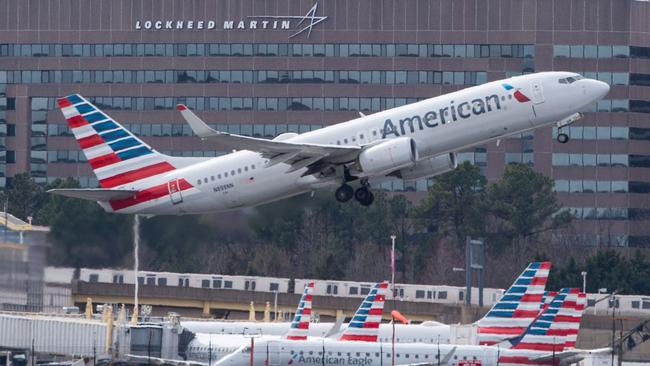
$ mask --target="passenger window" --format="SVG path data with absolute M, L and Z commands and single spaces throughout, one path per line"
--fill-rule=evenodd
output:
M 231 176 L 234 176 L 235 174 L 235 170 L 231 170 L 230 174 L 231 172 Z
M 248 172 L 248 166 L 245 166 L 244 169 L 244 171 Z
M 215 175 L 211 176 L 211 181 L 215 181 L 215 176 L 213 176 Z
M 559 82 L 561 84 L 567 84 L 567 80 L 565 79 L 560 79 Z
M 569 84 L 572 83 L 576 81 L 575 78 L 572 77 L 568 77 L 567 80 Z
M 228 172 L 225 172 L 224 174 L 224 178 L 225 176 L 227 179 L 228 175 Z
M 221 174 L 218 174 L 217 177 L 217 179 L 221 179 Z
M 253 164 L 251 167 L 252 171 L 253 170 L 255 169 L 255 165 Z
M 344 144 L 347 144 L 348 143 L 348 139 L 346 138 L 343 140 Z
M 197 182 L 198 185 L 201 185 L 201 181 L 200 178 Z
M 206 176 L 204 179 L 204 183 L 208 183 L 208 179 Z

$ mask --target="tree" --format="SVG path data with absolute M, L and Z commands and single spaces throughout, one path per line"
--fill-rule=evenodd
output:
M 497 181 L 489 187 L 484 208 L 491 217 L 489 224 L 489 241 L 492 248 L 501 249 L 508 246 L 512 246 L 514 260 L 519 261 L 518 265 L 522 265 L 522 260 L 525 252 L 527 252 L 529 242 L 539 234 L 548 231 L 567 225 L 572 220 L 569 212 L 561 212 L 555 216 L 561 208 L 553 191 L 553 180 L 535 171 L 527 165 L 519 164 L 512 164 L 507 166 L 501 179 Z
M 440 236 L 454 236 L 458 247 L 464 247 L 466 236 L 481 236 L 483 229 L 484 216 L 481 211 L 481 203 L 485 196 L 486 178 L 481 175 L 478 167 L 467 162 L 463 162 L 455 170 L 437 177 L 433 184 L 429 189 L 427 199 L 417 208 L 418 218 L 425 219 Z
M 6 198 L 8 202 L 8 212 L 21 219 L 26 220 L 29 216 L 33 216 L 35 212 L 38 208 L 43 197 L 43 191 L 41 187 L 37 185 L 28 173 L 22 173 L 14 176 L 9 187 L 6 190 Z

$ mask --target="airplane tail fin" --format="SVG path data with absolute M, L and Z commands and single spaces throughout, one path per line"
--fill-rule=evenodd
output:
M 496 344 L 505 339 L 518 336 L 532 323 L 539 313 L 546 284 L 551 266 L 551 262 L 532 262 L 527 267 L 498 301 L 484 317 L 477 322 L 478 330 L 478 340 L 480 345 L 491 345 Z
M 303 292 L 293 320 L 290 326 L 290 328 L 285 337 L 290 340 L 306 340 L 308 335 L 311 318 L 312 304 L 312 294 L 314 287 L 314 281 L 308 283 Z
M 122 187 L 130 183 L 148 178 L 174 170 L 176 166 L 172 164 L 172 158 L 156 151 L 86 99 L 77 94 L 58 99 L 58 104 L 88 162 L 91 166 L 102 188 L 109 189 Z
M 363 341 L 376 342 L 379 335 L 379 325 L 381 321 L 388 285 L 388 281 L 379 283 L 375 284 L 357 310 L 340 338 L 343 341 Z
M 578 327 L 580 317 L 576 317 L 576 303 L 578 302 L 579 290 L 571 288 L 562 288 L 551 302 L 525 331 L 519 341 L 514 344 L 511 349 L 556 352 L 561 352 L 565 349 L 568 335 L 572 334 L 576 319 L 578 319 Z

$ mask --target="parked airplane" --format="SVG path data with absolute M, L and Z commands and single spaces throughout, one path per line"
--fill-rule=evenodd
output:
M 511 337 L 519 335 L 525 328 L 529 326 L 540 311 L 540 305 L 551 266 L 551 262 L 532 262 L 526 268 L 515 280 L 510 288 L 505 292 L 503 296 L 484 317 L 474 324 L 477 334 L 470 342 L 484 344 L 500 342 Z M 214 335 L 225 334 L 237 335 L 248 340 L 253 336 L 265 336 L 272 335 L 279 336 L 286 333 L 289 328 L 289 323 L 263 323 L 241 322 L 205 321 L 183 321 L 181 325 L 206 340 L 211 338 L 205 333 L 213 333 L 212 344 L 216 347 L 220 345 Z M 396 343 L 439 343 L 446 344 L 450 343 L 452 335 L 451 326 L 436 322 L 427 322 L 420 324 L 394 324 L 379 324 L 378 333 L 378 340 L 382 342 L 391 342 L 394 332 Z M 332 323 L 312 323 L 309 328 L 309 336 L 313 338 L 331 336 L 346 329 L 349 325 L 342 325 L 340 331 L 335 330 L 336 324 Z M 203 341 L 201 346 L 205 348 L 207 343 Z M 528 310 L 535 308 L 534 313 Z
M 336 187 L 335 198 L 343 203 L 353 197 L 363 205 L 369 205 L 374 201 L 369 182 L 394 177 L 411 180 L 435 176 L 456 168 L 456 152 L 464 149 L 540 127 L 555 124 L 561 129 L 581 117 L 578 112 L 605 96 L 610 87 L 605 83 L 568 72 L 541 72 L 492 82 L 395 108 L 302 134 L 286 133 L 269 140 L 214 131 L 183 105 L 178 105 L 181 113 L 199 137 L 216 141 L 223 147 L 240 151 L 214 158 L 180 158 L 161 154 L 135 136 L 80 95 L 71 95 L 57 101 L 74 135 L 99 181 L 100 189 L 56 189 L 49 192 L 96 201 L 108 212 L 154 214 L 187 214 L 228 210 L 262 204 L 324 187 Z M 358 179 L 362 186 L 355 190 L 347 183 Z M 558 137 L 559 142 L 568 142 L 568 136 L 561 132 Z
M 374 365 L 423 365 L 427 364 L 464 365 L 552 365 L 578 361 L 590 353 L 608 352 L 610 349 L 594 350 L 567 349 L 568 332 L 564 331 L 569 323 L 571 328 L 578 324 L 582 313 L 576 310 L 577 293 L 568 289 L 563 289 L 529 327 L 525 329 L 521 337 L 506 344 L 495 346 L 450 345 L 440 344 L 435 345 L 418 343 L 402 344 L 367 342 L 343 342 L 329 339 L 309 340 L 298 342 L 290 342 L 278 340 L 262 340 L 255 342 L 253 350 L 250 346 L 245 346 L 217 362 L 215 366 L 246 366 L 250 364 L 277 366 L 283 365 L 302 366 L 345 365 L 365 366 Z
M 363 339 L 367 341 L 376 341 L 379 334 L 379 324 L 385 301 L 386 290 L 388 286 L 387 282 L 376 283 L 364 299 L 355 313 L 349 326 L 343 332 L 339 339 L 349 341 Z M 251 343 L 251 338 L 256 334 L 215 334 L 197 333 L 194 339 L 189 343 L 185 352 L 185 358 L 191 361 L 208 362 L 217 360 L 243 346 Z M 288 329 L 283 334 L 282 338 L 277 335 L 257 334 L 260 339 L 273 340 L 284 339 L 294 341 L 300 341 L 308 339 L 312 309 L 312 294 L 315 283 L 311 282 L 305 288 L 294 317 Z

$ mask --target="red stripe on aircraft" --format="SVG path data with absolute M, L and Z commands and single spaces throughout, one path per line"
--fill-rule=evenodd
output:
M 533 310 L 515 310 L 513 313 L 512 318 L 535 318 L 539 313 L 539 311 Z
M 547 283 L 548 277 L 533 277 L 531 281 L 530 285 L 544 285 Z
M 479 327 L 478 329 L 478 333 L 485 334 L 513 334 L 517 335 L 522 333 L 526 328 L 524 327 Z
M 306 340 L 307 338 L 307 336 L 300 336 L 290 335 L 286 337 L 286 339 L 291 340 Z
M 96 169 L 106 166 L 122 161 L 115 153 L 111 152 L 111 153 L 104 155 L 88 160 L 88 162 L 91 166 L 94 169 Z
M 98 134 L 94 134 L 77 140 L 82 150 L 83 149 L 84 149 L 96 146 L 105 142 L 104 141 Z
M 100 185 L 104 188 L 111 188 L 160 174 L 176 169 L 172 165 L 166 162 L 161 162 L 145 167 L 132 170 L 107 178 L 101 180 Z
M 563 350 L 564 344 L 557 344 L 535 343 L 523 343 L 523 342 L 514 346 L 513 349 L 524 350 L 548 351 L 554 351 L 559 352 Z
M 86 125 L 89 123 L 80 115 L 76 115 L 71 117 L 67 119 L 68 124 L 71 129 Z
M 163 184 L 159 185 L 142 190 L 138 192 L 133 196 L 128 198 L 110 201 L 111 207 L 116 211 L 159 198 L 169 195 L 169 190 L 166 182 Z M 184 179 L 180 179 L 179 184 L 179 190 L 182 191 L 194 187 Z
M 379 328 L 379 326 L 380 322 L 364 322 L 363 324 L 363 328 L 373 328 L 371 329 Z
M 377 336 L 375 335 L 362 335 L 344 334 L 340 339 L 340 340 L 347 341 L 357 341 L 376 342 L 377 340 Z
M 383 309 L 379 308 L 372 308 L 368 311 L 368 315 L 382 315 L 383 313 Z
M 72 105 L 72 103 L 66 98 L 58 98 L 57 101 L 59 108 L 64 108 Z

